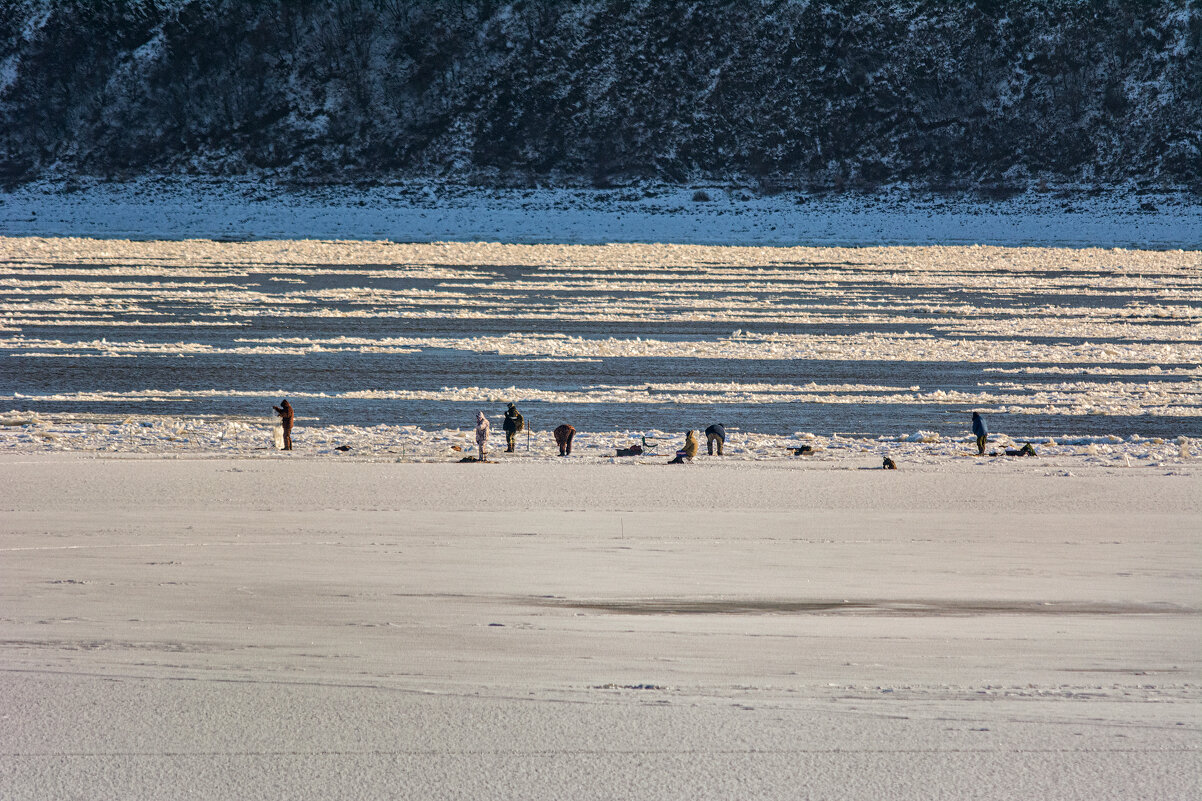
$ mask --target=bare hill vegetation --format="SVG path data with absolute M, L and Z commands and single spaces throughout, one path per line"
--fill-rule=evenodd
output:
M 488 185 L 618 185 L 642 179 L 676 183 L 731 181 L 758 188 L 867 188 L 900 181 L 928 187 L 1022 189 L 1042 180 L 1194 190 L 1202 184 L 1202 12 L 1189 0 L 978 0 L 974 4 L 902 0 L 630 2 L 511 2 L 444 0 L 147 0 L 13 0 L 0 5 L 0 178 L 11 184 L 38 177 L 80 173 L 119 177 L 159 171 L 220 175 L 267 171 L 318 183 L 432 176 Z

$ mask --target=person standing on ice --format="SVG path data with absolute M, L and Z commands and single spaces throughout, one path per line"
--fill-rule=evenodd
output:
M 487 442 L 490 432 L 490 425 L 483 411 L 478 411 L 476 416 L 475 437 L 479 450 L 479 457 L 480 461 L 486 461 L 487 446 Z
M 708 455 L 714 455 L 715 442 L 717 445 L 717 455 L 723 456 L 723 447 L 725 439 L 725 431 L 723 423 L 717 423 L 709 426 L 705 431 L 707 438 L 707 445 Z
M 280 417 L 283 430 L 284 442 L 284 450 L 292 451 L 292 446 L 291 431 L 293 426 L 294 414 L 293 409 L 287 400 L 283 399 L 280 406 L 273 406 L 273 410 Z
M 513 453 L 515 449 L 515 441 L 516 433 L 520 432 L 524 426 L 524 419 L 514 403 L 510 403 L 504 416 L 503 427 L 505 434 L 507 447 L 506 452 Z
M 571 453 L 572 443 L 576 430 L 571 425 L 563 424 L 554 429 L 553 434 L 556 442 L 559 447 L 559 456 L 570 456 Z
M 976 443 L 978 448 L 978 455 L 984 455 L 988 431 L 987 427 L 983 419 L 977 412 L 973 412 L 972 417 L 972 432 L 976 439 Z

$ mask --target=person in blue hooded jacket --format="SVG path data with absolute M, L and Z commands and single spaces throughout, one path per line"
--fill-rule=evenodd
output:
M 978 449 L 978 455 L 984 455 L 988 430 L 983 418 L 977 412 L 973 412 L 972 417 L 972 432 L 975 436 Z
M 726 435 L 723 423 L 719 423 L 708 426 L 705 430 L 707 438 L 707 449 L 709 455 L 713 455 L 715 443 L 717 444 L 717 451 L 719 456 L 723 456 L 723 447 Z

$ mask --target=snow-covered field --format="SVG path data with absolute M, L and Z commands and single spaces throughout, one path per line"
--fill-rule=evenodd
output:
M 1187 799 L 1202 795 L 1202 263 L 1199 206 L 1178 200 L 1026 199 L 959 209 L 937 200 L 883 205 L 715 195 L 708 203 L 660 192 L 442 194 L 438 186 L 307 196 L 141 184 L 59 193 L 31 187 L 0 197 L 0 746 L 0 798 L 1134 799 Z M 475 445 L 468 427 L 477 407 L 497 416 L 515 399 L 533 428 L 508 455 L 494 424 L 491 464 L 457 464 Z M 666 467 L 686 431 L 721 420 L 730 432 L 726 455 Z M 270 407 L 286 394 L 299 410 L 294 453 L 272 448 Z M 967 416 L 976 409 L 991 423 L 988 454 L 972 457 Z M 559 458 L 548 431 L 565 420 L 580 428 L 570 459 Z M 425 241 L 217 241 L 183 236 L 253 239 L 291 236 Z M 646 440 L 647 454 L 618 459 L 614 449 Z M 923 247 L 830 247 L 869 242 Z M 436 240 L 505 238 L 510 244 Z
M 792 192 L 762 197 L 736 187 L 703 187 L 700 202 L 694 188 L 651 185 L 618 189 L 476 189 L 430 181 L 354 188 L 326 187 L 302 188 L 266 177 L 256 180 L 158 177 L 121 182 L 82 180 L 33 183 L 0 195 L 0 231 L 13 236 L 85 236 L 142 239 L 182 238 L 249 239 L 386 239 L 403 242 L 488 241 L 585 244 L 655 242 L 714 245 L 830 246 L 859 245 L 1017 245 L 1197 249 L 1202 246 L 1202 200 L 1188 193 L 1098 192 L 1070 186 L 993 201 L 965 193 L 944 195 L 916 192 L 900 187 L 870 195 L 811 195 Z
M 475 798 L 1188 799 L 1202 793 L 1202 561 L 1199 556 L 1202 465 L 1177 454 L 1137 470 L 1074 454 L 1022 459 L 945 458 L 881 471 L 873 454 L 757 462 L 703 458 L 684 468 L 531 458 L 484 465 L 397 463 L 298 451 L 290 458 L 10 452 L 0 455 L 0 609 L 0 798 L 90 798 Z

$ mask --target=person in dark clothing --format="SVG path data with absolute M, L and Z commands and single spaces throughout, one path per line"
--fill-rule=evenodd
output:
M 978 455 L 984 455 L 988 431 L 987 426 L 977 411 L 972 413 L 972 432 L 976 439 L 976 443 L 978 448 Z
M 507 452 L 513 453 L 515 449 L 515 441 L 516 433 L 520 432 L 524 426 L 524 419 L 514 403 L 510 403 L 503 419 L 503 429 L 505 433 L 507 448 Z
M 553 434 L 556 442 L 559 447 L 559 456 L 567 456 L 571 454 L 572 443 L 576 430 L 571 425 L 563 424 L 554 429 Z
M 273 409 L 281 419 L 284 435 L 284 450 L 292 450 L 292 444 L 291 433 L 294 417 L 294 413 L 293 409 L 287 400 L 283 399 L 280 406 L 273 406 Z
M 713 455 L 714 451 L 715 441 L 717 444 L 717 455 L 723 456 L 723 447 L 725 439 L 725 429 L 722 423 L 712 424 L 704 430 L 707 437 L 707 443 L 708 455 Z

